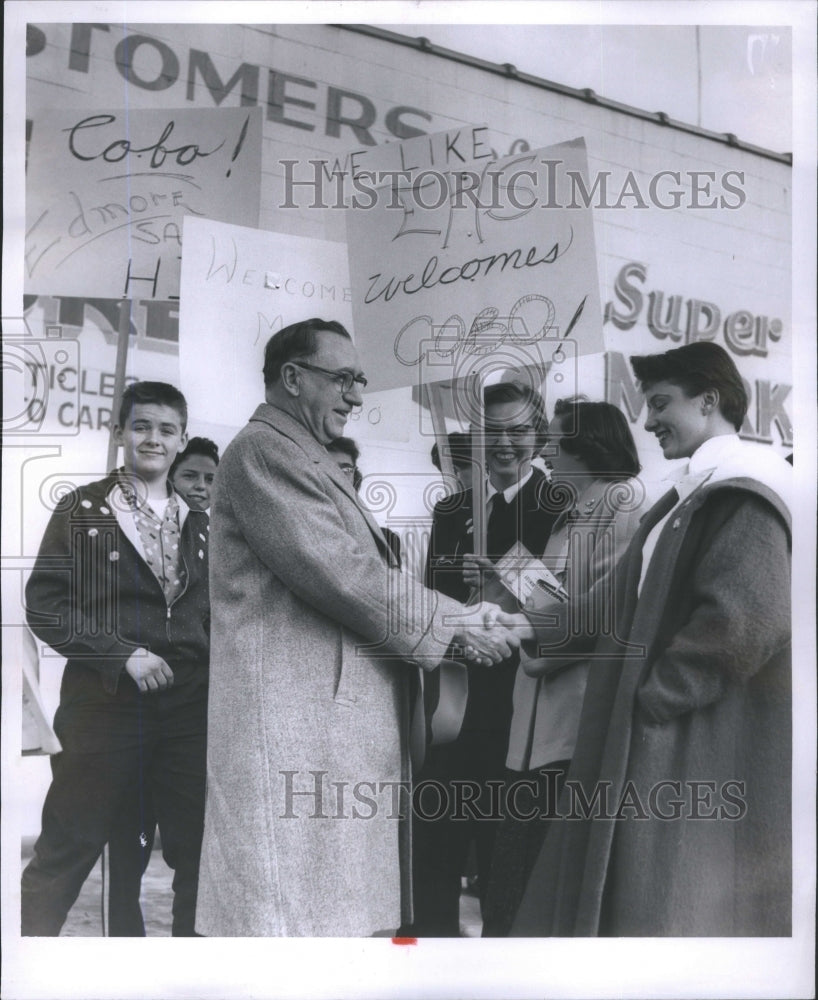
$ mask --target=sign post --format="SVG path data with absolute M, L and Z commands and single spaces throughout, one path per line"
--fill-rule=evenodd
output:
M 117 446 L 114 436 L 114 427 L 119 421 L 119 413 L 123 395 L 130 334 L 132 300 L 124 297 L 120 305 L 120 315 L 119 319 L 111 417 L 106 465 L 106 471 L 110 471 L 115 467 L 117 456 Z

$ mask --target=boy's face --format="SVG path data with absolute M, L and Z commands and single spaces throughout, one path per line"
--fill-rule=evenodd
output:
M 155 482 L 166 478 L 169 469 L 178 451 L 185 447 L 188 435 L 183 431 L 180 414 L 171 406 L 149 403 L 137 403 L 133 407 L 124 427 L 116 426 L 115 431 L 115 441 L 123 447 L 125 469 L 149 482 Z
M 343 472 L 350 477 L 350 479 L 354 478 L 356 467 L 355 463 L 348 453 L 336 450 L 330 450 L 329 453 L 331 458 L 340 469 Z
M 174 470 L 171 479 L 172 486 L 182 497 L 191 509 L 197 511 L 205 511 L 209 508 L 211 501 L 211 493 L 217 466 L 216 462 L 209 456 L 200 454 L 194 454 L 183 459 Z

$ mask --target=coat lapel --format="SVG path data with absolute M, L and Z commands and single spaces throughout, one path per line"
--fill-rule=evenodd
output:
M 351 501 L 364 519 L 380 551 L 390 566 L 398 566 L 395 557 L 388 545 L 380 527 L 360 499 L 349 479 L 330 458 L 326 450 L 300 422 L 284 411 L 270 404 L 265 403 L 258 406 L 250 420 L 264 422 L 297 444 L 312 462 L 319 466 Z

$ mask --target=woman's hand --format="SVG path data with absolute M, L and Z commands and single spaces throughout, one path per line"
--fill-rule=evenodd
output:
M 497 577 L 493 562 L 485 556 L 470 555 L 463 556 L 463 582 L 472 589 L 480 589 L 483 583 L 491 577 Z

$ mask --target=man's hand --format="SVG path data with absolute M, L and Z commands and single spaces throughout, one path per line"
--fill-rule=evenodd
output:
M 484 604 L 484 623 L 489 627 L 501 627 L 506 629 L 515 637 L 517 644 L 524 641 L 533 641 L 536 637 L 534 630 L 527 616 L 523 612 L 507 613 L 495 605 Z
M 173 684 L 174 678 L 173 671 L 162 658 L 144 649 L 137 649 L 126 661 L 125 668 L 142 692 L 159 691 L 169 688 Z
M 463 646 L 466 659 L 484 666 L 496 665 L 509 657 L 519 646 L 520 639 L 511 631 L 498 622 L 498 615 L 502 613 L 496 605 L 483 603 L 472 608 L 458 620 L 458 630 L 454 641 Z
M 483 582 L 497 576 L 492 560 L 486 557 L 469 554 L 463 556 L 462 564 L 463 568 L 463 582 L 470 588 L 479 590 Z

